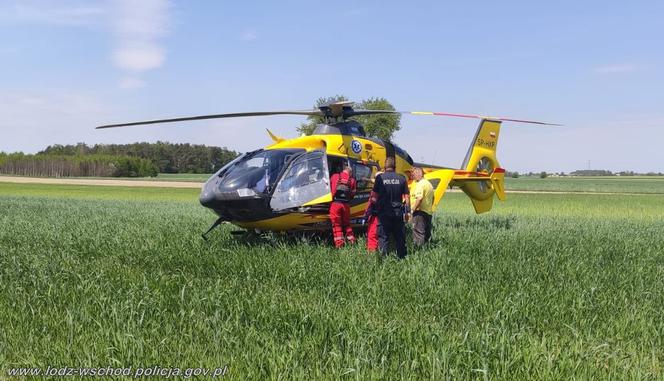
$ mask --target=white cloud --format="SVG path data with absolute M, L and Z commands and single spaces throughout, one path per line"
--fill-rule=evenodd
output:
M 357 8 L 352 8 L 347 10 L 345 14 L 352 17 L 356 17 L 361 16 L 366 14 L 366 10 L 367 9 L 363 8 L 355 7 Z
M 594 73 L 605 74 L 629 73 L 637 71 L 641 69 L 639 65 L 628 63 L 622 64 L 614 64 L 599 66 L 594 68 Z
M 78 0 L 63 0 L 56 2 L 29 0 L 0 2 L 0 23 L 30 23 L 68 27 L 110 28 L 116 38 L 115 48 L 111 54 L 114 64 L 133 79 L 130 85 L 125 78 L 118 84 L 123 88 L 136 88 L 140 80 L 139 74 L 163 66 L 166 55 L 162 40 L 169 30 L 170 18 L 169 12 L 171 5 L 170 0 L 109 0 L 94 2 Z M 0 54 L 6 53 L 0 49 Z
M 127 71 L 140 72 L 158 68 L 162 65 L 165 59 L 163 48 L 155 44 L 131 43 L 127 43 L 113 52 L 113 58 L 116 65 L 120 68 Z
M 16 47 L 0 47 L 0 55 L 9 55 L 17 53 L 20 50 Z
M 0 21 L 7 22 L 46 24 L 60 26 L 85 26 L 98 24 L 99 19 L 107 15 L 107 9 L 101 4 L 96 4 L 90 5 L 90 2 L 74 1 L 62 1 L 57 3 L 29 0 L 18 2 L 7 2 L 0 5 Z
M 252 41 L 257 39 L 258 37 L 257 33 L 253 30 L 245 30 L 240 36 L 240 40 L 245 41 Z
M 114 18 L 113 26 L 117 41 L 117 46 L 113 53 L 113 60 L 116 66 L 123 70 L 131 72 L 132 82 L 122 79 L 120 86 L 124 88 L 136 87 L 140 80 L 137 75 L 143 72 L 161 67 L 165 61 L 165 50 L 161 44 L 161 39 L 167 34 L 170 20 L 169 15 L 170 2 L 166 0 L 143 0 L 139 1 L 127 0 L 115 0 L 117 14 Z
M 145 86 L 145 82 L 142 80 L 138 78 L 132 77 L 127 77 L 122 79 L 120 83 L 120 87 L 124 89 L 130 89 L 128 90 L 140 88 Z
M 98 138 L 95 134 L 94 126 L 110 118 L 112 114 L 105 104 L 94 96 L 59 89 L 58 90 L 0 92 L 0 129 L 3 135 L 0 151 L 13 151 L 36 152 L 51 144 L 64 143 L 88 142 Z
M 642 115 L 634 115 L 607 121 L 605 124 L 607 126 L 612 126 L 624 128 L 627 127 L 637 127 L 660 126 L 664 126 L 664 117 L 660 114 L 644 114 Z

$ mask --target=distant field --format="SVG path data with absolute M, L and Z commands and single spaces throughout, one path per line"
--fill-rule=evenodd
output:
M 447 194 L 435 219 L 434 245 L 400 262 L 366 255 L 362 246 L 335 251 L 328 242 L 291 241 L 277 237 L 251 242 L 239 241 L 228 233 L 236 228 L 225 224 L 205 242 L 199 235 L 215 217 L 197 204 L 198 190 L 21 184 L 0 184 L 0 372 L 11 366 L 179 366 L 228 367 L 231 379 L 402 379 L 662 379 L 664 370 L 664 195 L 514 194 L 488 214 L 476 216 L 464 194 Z
M 544 179 L 531 177 L 506 178 L 506 189 L 514 191 L 580 192 L 611 193 L 631 193 L 664 194 L 664 177 L 656 176 L 634 177 L 549 177 Z M 84 177 L 80 179 L 121 180 L 146 181 L 205 182 L 212 174 L 160 174 L 154 178 L 102 178 Z
M 530 190 L 553 191 L 584 192 L 632 193 L 651 193 L 664 194 L 664 177 L 656 176 L 644 176 L 640 177 L 549 177 L 544 179 L 527 177 L 513 178 L 506 178 L 506 189 L 511 190 Z
M 203 182 L 207 180 L 212 174 L 172 174 L 160 173 L 156 178 L 156 180 L 167 181 L 194 181 Z
M 182 181 L 203 182 L 207 180 L 212 174 L 190 174 L 186 173 L 180 174 L 161 173 L 156 177 L 142 177 L 138 178 L 134 177 L 117 177 L 112 179 L 135 180 L 162 181 Z M 108 179 L 108 177 L 104 178 L 97 178 L 100 179 Z

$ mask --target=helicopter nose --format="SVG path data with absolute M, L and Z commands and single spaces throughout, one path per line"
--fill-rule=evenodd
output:
M 216 199 L 215 189 L 217 189 L 219 182 L 219 177 L 208 180 L 203 186 L 201 190 L 201 193 L 199 197 L 199 201 L 202 205 L 206 207 L 211 208 Z
M 208 208 L 212 206 L 212 202 L 214 201 L 214 194 L 211 192 L 207 192 L 203 189 L 199 198 L 200 203 L 204 206 Z

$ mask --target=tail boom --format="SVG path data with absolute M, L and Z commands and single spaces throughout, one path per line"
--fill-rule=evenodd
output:
M 496 151 L 501 122 L 496 120 L 482 119 L 460 169 L 424 167 L 425 176 L 434 186 L 434 209 L 438 205 L 448 187 L 459 187 L 470 199 L 477 214 L 492 210 L 494 193 L 502 202 L 506 199 L 504 184 L 505 170 L 500 167 L 496 156 Z

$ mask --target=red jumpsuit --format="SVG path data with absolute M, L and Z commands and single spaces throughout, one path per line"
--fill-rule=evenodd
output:
M 368 251 L 372 252 L 378 250 L 378 217 L 373 210 L 376 199 L 375 194 L 374 196 L 373 191 L 369 200 L 365 214 L 366 221 L 367 227 L 367 247 Z
M 334 243 L 337 248 L 343 247 L 345 242 L 343 237 L 350 242 L 348 243 L 355 243 L 355 239 L 353 231 L 350 224 L 350 202 L 345 202 L 333 201 L 330 206 L 329 214 L 332 226 Z M 356 193 L 356 180 L 346 172 L 341 172 L 331 176 L 331 192 L 334 197 L 340 176 L 350 179 L 349 180 L 351 191 L 351 198 Z

